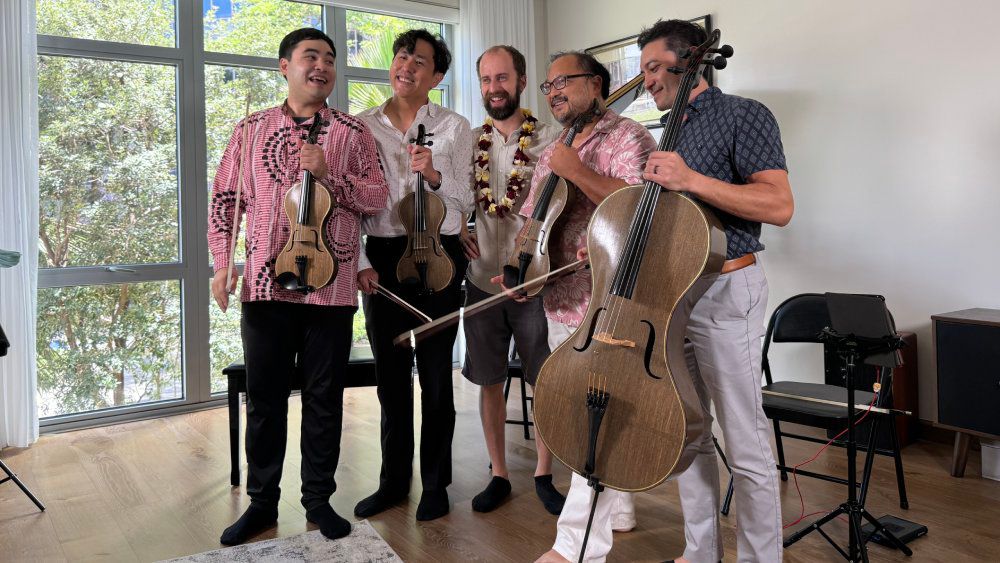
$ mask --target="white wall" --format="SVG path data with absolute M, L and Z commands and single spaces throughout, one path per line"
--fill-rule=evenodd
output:
M 900 330 L 917 332 L 919 342 L 920 418 L 936 420 L 936 382 L 929 316 L 970 307 L 1000 308 L 1000 184 L 997 164 L 1000 148 L 1000 74 L 996 70 L 1000 49 L 992 25 L 1000 19 L 1000 2 L 961 0 L 947 4 L 931 0 L 829 1 L 824 0 L 728 2 L 720 0 L 631 0 L 608 13 L 608 2 L 593 0 L 546 0 L 548 50 L 578 49 L 629 36 L 660 18 L 691 18 L 708 13 L 736 53 L 727 69 L 717 73 L 719 87 L 728 92 L 758 99 L 771 108 L 781 127 L 797 209 L 790 225 L 782 229 L 765 226 L 763 258 L 770 282 L 770 308 L 795 293 L 833 291 L 884 294 Z M 821 371 L 806 369 L 822 360 L 800 348 L 777 357 L 780 368 L 792 379 L 821 381 Z

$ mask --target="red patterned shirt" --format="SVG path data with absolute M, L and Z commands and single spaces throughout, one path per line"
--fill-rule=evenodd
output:
M 289 238 L 290 223 L 284 209 L 284 198 L 289 189 L 302 181 L 297 143 L 299 139 L 305 139 L 313 119 L 297 124 L 284 104 L 255 113 L 236 125 L 215 177 L 209 215 L 208 241 L 215 272 L 228 267 L 239 160 L 242 155 L 243 128 L 248 122 L 248 154 L 250 166 L 244 167 L 240 206 L 247 216 L 246 261 L 241 294 L 241 301 L 278 301 L 324 305 L 357 305 L 357 264 L 361 215 L 373 214 L 385 208 L 388 191 L 372 134 L 359 119 L 334 109 L 325 107 L 319 111 L 323 123 L 316 143 L 324 149 L 329 172 L 326 178 L 316 178 L 316 185 L 330 191 L 333 205 L 325 224 L 326 242 L 339 263 L 338 275 L 327 286 L 308 294 L 286 290 L 275 282 L 275 260 Z
M 607 110 L 592 132 L 577 148 L 580 160 L 598 174 L 623 180 L 629 185 L 642 183 L 642 172 L 649 154 L 656 146 L 654 139 L 642 125 L 611 110 Z M 571 189 L 576 191 L 573 204 L 564 210 L 550 239 L 550 255 L 553 269 L 574 262 L 578 250 L 587 246 L 587 226 L 596 206 L 582 191 L 572 185 Z M 585 315 L 591 296 L 591 270 L 581 270 L 573 274 L 565 276 L 552 283 L 544 293 L 543 304 L 548 318 L 573 327 L 579 326 Z M 527 200 L 519 212 L 528 217 L 533 211 L 536 200 L 551 170 L 548 163 L 556 144 L 563 142 L 561 137 L 543 152 L 536 167 Z

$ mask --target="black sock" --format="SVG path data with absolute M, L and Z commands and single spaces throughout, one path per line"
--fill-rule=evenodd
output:
M 416 520 L 421 521 L 433 520 L 448 514 L 450 508 L 448 495 L 444 489 L 439 491 L 423 491 L 416 513 Z
M 277 507 L 258 504 L 252 502 L 242 516 L 233 524 L 224 530 L 219 542 L 225 545 L 237 545 L 243 543 L 249 538 L 275 525 L 277 521 L 278 514 Z
M 511 485 L 509 480 L 498 476 L 494 476 L 486 488 L 472 499 L 472 509 L 477 512 L 489 512 L 497 508 L 500 504 L 511 492 Z
M 376 492 L 359 502 L 354 509 L 355 516 L 362 518 L 367 518 L 375 515 L 389 508 L 407 498 L 407 492 L 396 493 L 392 493 L 386 490 L 379 488 Z
M 539 497 L 547 511 L 551 514 L 556 515 L 560 514 L 566 499 L 552 484 L 552 474 L 535 476 L 535 488 L 537 496 Z
M 347 536 L 351 530 L 351 524 L 345 519 L 337 514 L 329 504 L 324 504 L 315 508 L 307 510 L 306 515 L 307 520 L 319 526 L 321 533 L 326 537 L 330 539 L 338 539 Z

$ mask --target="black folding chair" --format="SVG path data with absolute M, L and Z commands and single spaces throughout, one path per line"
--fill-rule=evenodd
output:
M 531 439 L 529 428 L 534 425 L 529 419 L 529 414 L 528 402 L 533 402 L 533 397 L 527 395 L 527 385 L 524 378 L 523 366 L 521 360 L 517 355 L 515 349 L 512 353 L 508 363 L 507 376 L 503 391 L 505 404 L 508 398 L 511 385 L 513 378 L 520 378 L 521 404 L 522 416 L 520 420 L 516 419 L 505 419 L 507 424 L 519 425 L 523 427 L 523 433 L 525 441 Z
M 768 355 L 774 343 L 821 343 L 819 336 L 822 330 L 831 325 L 825 295 L 810 293 L 794 296 L 781 303 L 773 313 L 768 324 L 762 351 L 762 364 L 765 381 L 763 389 L 783 394 L 847 403 L 847 388 L 840 386 L 790 381 L 774 381 Z M 766 416 L 772 420 L 778 457 L 777 467 L 786 482 L 792 468 L 786 465 L 782 438 L 792 438 L 825 445 L 828 440 L 784 431 L 780 428 L 783 421 L 838 432 L 847 427 L 847 408 L 792 398 L 763 394 L 763 408 Z M 866 498 L 875 454 L 893 457 L 901 508 L 908 509 L 903 468 L 894 416 L 873 411 L 863 425 L 870 427 L 867 443 L 858 444 L 858 450 L 866 452 L 864 467 L 859 483 L 861 503 Z M 892 369 L 862 366 L 866 369 L 878 369 L 877 379 L 881 382 L 881 392 L 874 406 L 891 409 Z M 847 485 L 848 481 L 841 477 L 799 469 L 795 474 Z M 890 449 L 879 448 L 875 443 L 882 418 L 886 419 Z M 855 394 L 855 403 L 869 404 L 874 396 L 872 391 L 858 390 Z M 833 445 L 844 448 L 844 443 L 838 439 Z

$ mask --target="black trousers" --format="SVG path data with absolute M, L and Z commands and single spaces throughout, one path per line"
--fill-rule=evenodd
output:
M 419 344 L 414 355 L 411 348 L 394 346 L 392 341 L 397 336 L 421 324 L 420 320 L 378 294 L 365 297 L 366 325 L 376 362 L 377 391 L 381 406 L 381 435 L 382 457 L 380 488 L 393 493 L 408 491 L 411 477 L 414 445 L 414 426 L 412 370 L 415 354 L 421 392 L 421 436 L 420 455 L 421 479 L 424 491 L 443 490 L 451 483 L 451 450 L 455 421 L 452 380 L 452 350 L 458 329 L 456 325 L 438 333 Z M 367 255 L 379 277 L 379 283 L 405 299 L 433 319 L 457 310 L 462 303 L 461 284 L 468 264 L 457 235 L 442 237 L 442 245 L 455 264 L 455 277 L 446 289 L 426 297 L 414 297 L 399 293 L 403 291 L 396 277 L 397 264 L 406 247 L 406 237 L 383 238 L 368 236 L 366 248 Z
M 339 458 L 343 408 L 343 391 L 351 345 L 352 321 L 356 307 L 311 305 L 280 302 L 243 302 L 241 325 L 247 374 L 247 414 L 246 451 L 248 466 L 247 492 L 253 502 L 277 506 L 280 496 L 280 485 L 287 438 L 287 415 L 292 376 L 297 358 L 302 379 L 301 472 L 303 506 L 308 510 L 326 504 L 336 488 L 334 477 Z

